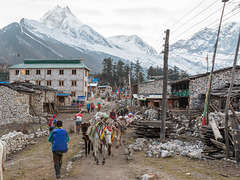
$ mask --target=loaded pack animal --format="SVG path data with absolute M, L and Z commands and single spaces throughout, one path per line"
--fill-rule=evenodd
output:
M 116 136 L 115 135 L 117 143 L 116 148 L 117 148 L 122 145 L 122 138 L 124 133 L 125 135 L 126 130 L 126 126 L 119 120 L 118 120 L 114 122 L 114 128 L 115 126 L 114 131 L 114 133 Z
M 4 166 L 4 162 L 6 159 L 6 149 L 5 142 L 0 140 L 0 180 L 3 180 Z
M 104 152 L 103 157 L 102 164 L 105 164 L 106 157 L 106 153 L 108 149 L 108 155 L 112 154 L 111 153 L 111 149 L 112 133 L 112 128 L 108 126 L 106 126 L 103 122 L 99 121 L 94 124 L 94 126 L 89 127 L 88 132 L 92 132 L 89 134 L 88 133 L 89 138 L 91 141 L 93 145 L 94 157 L 97 164 L 99 164 L 99 145 L 100 141 L 102 143 Z

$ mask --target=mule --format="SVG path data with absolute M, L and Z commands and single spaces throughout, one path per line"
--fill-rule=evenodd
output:
M 103 145 L 104 154 L 103 157 L 102 164 L 105 164 L 106 157 L 106 153 L 107 149 L 111 149 L 111 141 L 112 131 L 110 131 L 107 127 L 106 128 L 102 122 L 99 122 L 97 126 L 95 125 L 96 126 L 92 133 L 92 135 L 89 135 L 89 139 L 90 139 L 93 145 L 94 157 L 97 165 L 98 163 L 99 165 L 99 156 L 98 158 L 99 152 L 99 142 L 101 141 Z M 103 132 L 102 134 L 103 130 L 105 130 L 104 133 Z M 91 128 L 90 126 L 89 128 Z
M 83 123 L 81 124 L 82 134 L 82 139 L 84 140 L 85 144 L 85 156 L 86 156 L 90 154 L 90 150 L 92 149 L 93 151 L 93 147 L 88 135 L 87 134 L 88 127 L 90 126 L 90 123 Z
M 4 169 L 4 162 L 6 159 L 6 149 L 5 142 L 0 140 L 0 180 L 3 180 L 3 174 L 5 170 Z
M 125 135 L 126 127 L 120 122 L 122 121 L 117 120 L 119 121 L 115 121 L 114 125 L 115 129 L 114 132 L 116 139 L 117 144 L 116 147 L 117 148 L 122 145 L 122 138 L 124 133 Z

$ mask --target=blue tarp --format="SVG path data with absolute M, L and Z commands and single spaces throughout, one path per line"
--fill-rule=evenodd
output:
M 0 82 L 0 84 L 9 84 L 9 82 Z

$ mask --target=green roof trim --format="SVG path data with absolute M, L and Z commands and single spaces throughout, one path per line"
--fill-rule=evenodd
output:
M 85 68 L 89 70 L 91 70 L 79 59 L 68 59 L 70 60 L 62 59 L 28 59 L 24 60 L 24 63 L 19 64 L 8 67 L 11 69 L 48 69 L 57 69 L 61 68 L 66 69 L 70 68 L 73 69 L 80 69 Z

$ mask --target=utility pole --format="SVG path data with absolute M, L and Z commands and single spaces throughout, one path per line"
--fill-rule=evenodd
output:
M 139 73 L 140 73 L 139 71 L 137 75 L 138 79 L 138 92 L 137 92 L 139 96 L 140 92 L 140 82 Z
M 164 66 L 163 83 L 163 87 L 162 100 L 161 105 L 162 103 L 161 118 L 161 122 L 160 137 L 160 141 L 164 141 L 165 139 L 165 123 L 166 115 L 167 101 L 167 97 L 168 75 L 168 62 L 169 44 L 169 34 L 170 30 L 168 29 L 165 31 L 166 35 L 165 42 L 164 59 Z
M 203 122 L 202 124 L 207 123 L 208 125 L 209 121 L 208 117 L 209 113 L 209 108 L 210 100 L 211 92 L 213 75 L 215 60 L 216 54 L 218 43 L 220 32 L 222 21 L 223 16 L 226 2 L 230 0 L 222 0 L 223 3 L 224 1 L 224 3 L 221 16 L 219 25 L 217 37 L 216 42 L 214 46 L 214 50 L 212 62 L 212 67 L 209 78 L 209 89 L 208 89 L 206 98 L 205 102 L 207 107 L 206 111 L 204 106 L 204 113 L 206 117 L 205 117 L 207 122 Z
M 129 80 L 130 94 L 130 101 L 131 111 L 133 114 L 133 109 L 132 96 L 131 82 L 131 72 L 129 69 Z
M 226 154 L 226 158 L 230 158 L 229 140 L 228 123 L 228 114 L 230 102 L 231 94 L 233 86 L 235 79 L 235 72 L 237 60 L 238 53 L 239 49 L 240 39 L 240 33 L 239 35 L 238 42 L 235 55 L 232 71 L 232 76 L 229 88 L 226 102 L 225 113 L 225 136 Z M 239 128 L 237 123 L 235 123 L 236 121 L 236 119 L 234 123 L 233 121 L 232 124 L 233 131 L 237 132 L 235 133 L 234 132 L 233 138 L 235 150 L 235 160 L 238 162 L 240 158 L 239 151 L 239 140 L 236 138 L 240 137 L 235 134 L 240 134 L 238 132 L 238 130 Z

